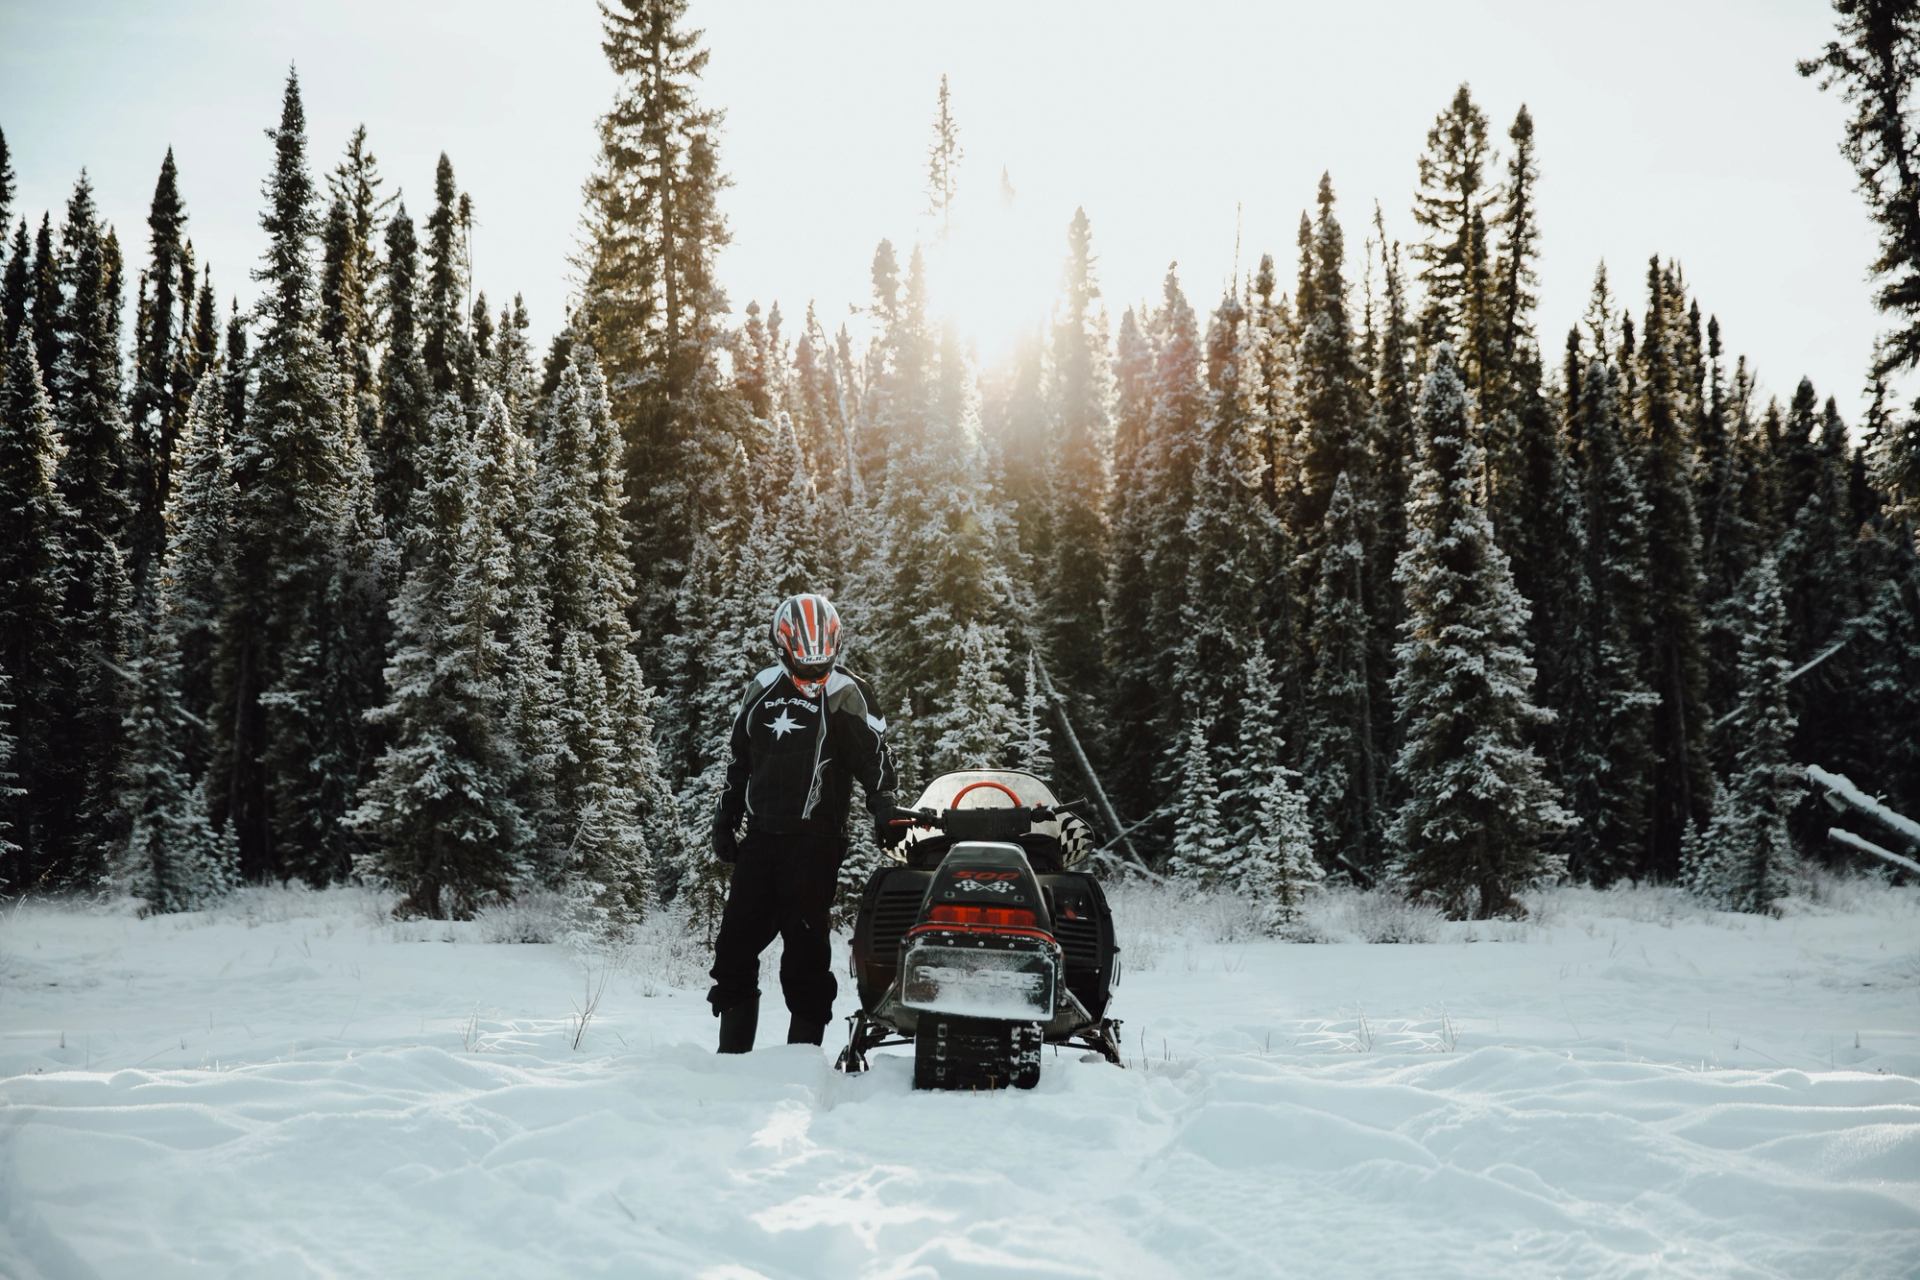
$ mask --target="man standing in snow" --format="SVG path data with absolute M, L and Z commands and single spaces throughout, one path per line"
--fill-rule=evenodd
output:
M 731 730 L 729 766 L 713 829 L 714 855 L 735 867 L 716 945 L 709 1000 L 720 1023 L 719 1052 L 740 1054 L 753 1048 L 758 1019 L 760 954 L 777 934 L 784 941 L 780 980 L 791 1016 L 788 1043 L 821 1044 L 838 988 L 830 965 L 830 913 L 847 844 L 845 829 L 853 778 L 860 780 L 883 847 L 897 844 L 906 830 L 888 823 L 895 806 L 895 771 L 885 744 L 886 723 L 866 682 L 836 664 L 843 649 L 843 628 L 833 604 L 818 594 L 801 594 L 784 601 L 774 613 L 770 634 L 780 661 L 749 680 Z

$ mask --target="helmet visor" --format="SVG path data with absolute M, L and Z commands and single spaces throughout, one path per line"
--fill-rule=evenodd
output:
M 783 655 L 784 667 L 794 679 L 807 682 L 816 682 L 825 679 L 834 666 L 832 658 L 825 658 L 816 662 L 803 662 L 791 656 Z

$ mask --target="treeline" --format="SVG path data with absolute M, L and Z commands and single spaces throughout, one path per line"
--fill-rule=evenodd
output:
M 209 273 L 195 261 L 171 155 L 157 187 L 129 345 L 120 330 L 128 269 L 81 176 L 58 233 L 21 222 L 3 263 L 7 385 L 0 406 L 0 702 L 0 878 L 10 892 L 117 884 L 161 910 L 189 907 L 240 879 L 377 880 L 401 889 L 404 910 L 455 915 L 530 889 L 562 894 L 583 931 L 616 932 L 662 899 L 712 906 L 719 872 L 704 852 L 727 722 L 744 676 L 769 659 L 765 620 L 787 592 L 831 591 L 886 707 L 907 795 L 942 770 L 987 764 L 1034 768 L 1076 793 L 1082 748 L 1140 852 L 1163 871 L 1255 895 L 1276 928 L 1321 877 L 1395 885 L 1461 914 L 1501 914 L 1538 878 L 1686 880 L 1730 907 L 1765 909 L 1822 830 L 1792 766 L 1814 761 L 1920 803 L 1920 584 L 1907 486 L 1912 423 L 1881 395 L 1852 434 L 1810 384 L 1767 404 L 1672 261 L 1652 261 L 1632 306 L 1599 274 L 1583 322 L 1551 345 L 1537 332 L 1534 122 L 1521 107 L 1503 141 L 1463 85 L 1426 137 L 1411 245 L 1394 243 L 1377 206 L 1353 252 L 1328 178 L 1302 218 L 1292 279 L 1268 255 L 1199 317 L 1170 268 L 1160 299 L 1108 318 L 1086 214 L 1067 227 L 1065 284 L 1051 324 L 990 370 L 929 313 L 924 255 L 881 242 L 872 261 L 869 340 L 750 304 L 734 328 L 712 265 L 726 239 L 718 112 L 698 102 L 703 53 L 679 0 L 610 4 L 603 45 L 621 81 L 589 182 L 579 305 L 542 359 L 529 352 L 524 308 L 467 305 L 469 204 L 443 157 L 423 225 L 385 187 L 363 131 L 320 185 L 313 180 L 297 82 L 289 77 L 268 185 L 260 303 L 221 322 Z M 958 128 L 943 88 L 930 173 L 937 213 L 951 197 Z M 858 828 L 849 884 L 876 854 Z

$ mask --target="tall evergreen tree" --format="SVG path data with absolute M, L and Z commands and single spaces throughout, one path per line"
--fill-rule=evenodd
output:
M 61 789 L 71 783 L 68 753 L 58 749 L 58 731 L 72 685 L 74 653 L 67 641 L 68 545 L 65 536 L 70 520 L 55 479 L 60 454 L 51 404 L 42 383 L 30 332 L 15 336 L 0 404 L 0 677 L 6 681 L 8 705 L 0 731 L 13 750 L 13 784 L 0 799 L 0 819 L 12 848 L 0 865 L 0 886 L 15 894 L 44 884 L 68 849 L 70 814 L 58 807 L 68 799 Z
M 114 792 L 128 692 L 124 677 L 134 616 L 124 548 L 133 518 L 120 339 L 121 261 L 115 236 L 98 221 L 90 180 L 83 173 L 68 204 L 59 262 L 58 356 L 48 384 L 64 449 L 55 478 L 67 511 L 68 594 L 63 608 L 78 645 L 74 681 L 57 734 L 68 767 L 53 803 L 69 815 L 68 865 L 76 883 L 93 883 L 106 871 L 108 851 L 125 834 Z
M 129 833 L 115 871 L 120 887 L 159 913 L 194 909 L 229 891 L 238 880 L 238 862 L 230 831 L 212 827 L 206 793 L 207 718 L 210 713 L 212 635 L 224 598 L 226 483 L 220 388 L 212 379 L 201 386 L 177 440 L 182 457 L 163 517 L 166 551 L 158 572 L 141 650 L 133 668 L 133 691 L 127 723 L 128 762 L 118 790 L 129 817 Z
M 951 110 L 948 77 L 943 73 L 941 77 L 931 145 L 928 154 L 928 212 L 940 220 L 942 239 L 950 234 L 952 209 L 957 192 L 959 164 L 965 153 L 959 142 L 959 130 Z
M 602 48 L 620 83 L 612 106 L 600 122 L 601 154 L 587 187 L 582 328 L 607 372 L 614 416 L 623 431 L 633 559 L 646 600 L 664 601 L 685 569 L 694 531 L 703 524 L 702 482 L 724 467 L 743 424 L 733 418 L 717 384 L 718 322 L 726 303 L 713 272 L 714 257 L 729 239 L 716 199 L 728 182 L 720 172 L 714 140 L 724 113 L 700 105 L 694 93 L 708 56 L 687 21 L 688 0 L 612 0 L 602 8 Z M 648 623 L 672 628 L 671 618 Z
M 1305 897 L 1325 875 L 1314 855 L 1310 820 L 1299 774 L 1285 765 L 1281 757 L 1284 745 L 1279 728 L 1279 691 L 1270 659 L 1262 652 L 1249 657 L 1240 682 L 1246 702 L 1234 755 L 1241 778 L 1233 817 L 1249 824 L 1238 875 L 1240 892 L 1255 907 L 1262 927 L 1269 933 L 1281 934 L 1296 920 Z M 1346 490 L 1337 485 L 1336 505 Z
M 1566 433 L 1571 471 L 1578 488 L 1577 548 L 1581 559 L 1574 571 L 1576 613 L 1570 615 L 1560 645 L 1562 664 L 1557 702 L 1564 724 L 1556 727 L 1560 774 L 1568 803 L 1578 821 L 1564 842 L 1570 872 L 1579 879 L 1604 884 L 1639 867 L 1646 842 L 1649 788 L 1654 767 L 1651 710 L 1657 699 L 1646 684 L 1635 640 L 1647 597 L 1647 509 L 1626 437 L 1617 373 L 1597 352 L 1583 367 L 1576 359 L 1567 374 L 1579 383 L 1578 399 L 1569 409 Z
M 1656 258 L 1649 267 L 1650 306 L 1640 358 L 1644 379 L 1638 406 L 1642 491 L 1647 503 L 1648 568 L 1642 651 L 1648 685 L 1659 700 L 1653 711 L 1653 747 L 1656 759 L 1648 850 L 1640 871 L 1668 881 L 1678 875 L 1681 840 L 1688 828 L 1703 827 L 1710 805 L 1700 619 L 1699 541 L 1690 480 L 1691 447 L 1679 377 L 1672 292 Z
M 1420 264 L 1426 299 L 1419 325 L 1422 349 L 1429 352 L 1442 340 L 1454 344 L 1465 384 L 1478 395 L 1485 383 L 1496 334 L 1487 234 L 1487 214 L 1491 196 L 1486 185 L 1486 168 L 1492 156 L 1486 116 L 1474 102 L 1467 84 L 1462 84 L 1430 130 L 1419 166 L 1419 187 L 1413 215 L 1427 237 L 1411 249 Z
M 1109 548 L 1102 648 L 1108 694 L 1105 701 L 1110 778 L 1118 801 L 1130 816 L 1141 817 L 1151 808 L 1153 761 L 1150 753 L 1131 748 L 1147 740 L 1155 717 L 1159 683 L 1158 654 L 1140 640 L 1148 609 L 1147 546 L 1151 511 L 1148 505 L 1154 354 L 1150 335 L 1130 308 L 1123 313 L 1116 341 L 1113 479 L 1108 502 Z
M 52 392 L 51 380 L 58 363 L 60 348 L 59 321 L 62 308 L 60 265 L 55 249 L 50 214 L 44 213 L 35 238 L 31 282 L 31 318 L 37 363 Z
M 1840 149 L 1859 175 L 1860 190 L 1879 229 L 1879 251 L 1872 268 L 1880 283 L 1875 300 L 1893 326 L 1881 338 L 1873 365 L 1877 377 L 1920 367 L 1920 135 L 1910 114 L 1916 83 L 1920 83 L 1920 14 L 1902 0 L 1834 0 L 1839 35 L 1816 57 L 1799 62 L 1800 74 L 1819 78 L 1823 90 L 1837 88 L 1852 109 Z M 1910 413 L 1883 453 L 1881 476 L 1912 528 L 1920 524 L 1920 413 Z
M 1109 355 L 1104 315 L 1094 310 L 1099 294 L 1090 229 L 1084 210 L 1077 210 L 1068 232 L 1069 251 L 1063 303 L 1053 332 L 1050 407 L 1055 460 L 1049 474 L 1053 535 L 1051 556 L 1043 574 L 1044 628 L 1051 677 L 1082 733 L 1093 731 L 1106 675 L 1097 623 L 1104 606 L 1107 539 L 1108 458 L 1111 447 Z
M 25 220 L 21 219 L 14 233 L 10 251 L 6 257 L 4 271 L 0 273 L 0 341 L 4 341 L 4 349 L 10 352 L 17 336 L 27 324 L 31 299 L 31 269 L 32 253 Z
M 651 695 L 641 674 L 628 615 L 635 589 L 621 515 L 624 498 L 619 443 L 606 383 L 591 348 L 577 344 L 555 394 L 542 450 L 534 523 L 543 542 L 555 662 L 568 715 L 562 729 L 564 749 L 555 783 L 556 801 L 570 826 L 565 877 L 575 888 L 583 917 L 599 932 L 621 932 L 644 914 L 652 890 L 655 854 L 672 847 L 675 811 L 655 753 Z
M 262 283 L 259 346 L 246 357 L 255 382 L 244 415 L 232 425 L 235 555 L 234 609 L 227 628 L 233 686 L 221 755 L 232 770 L 217 816 L 232 821 L 244 873 L 251 879 L 305 872 L 324 865 L 329 855 L 315 843 L 323 797 L 338 781 L 314 768 L 325 736 L 317 693 L 326 625 L 323 614 L 346 490 L 340 444 L 341 408 L 336 377 L 317 339 L 312 247 L 316 229 L 313 182 L 306 160 L 305 116 L 296 75 L 288 73 L 279 126 L 270 132 L 276 155 L 261 223 L 270 243 L 255 277 Z
M 426 223 L 426 274 L 421 295 L 422 315 L 421 356 L 436 397 L 458 388 L 463 369 L 471 369 L 470 336 L 466 327 L 465 296 L 468 281 L 460 214 L 461 196 L 456 187 L 449 157 L 442 153 L 436 167 L 434 208 Z
M 393 607 L 393 653 L 386 672 L 392 699 L 373 716 L 390 738 L 349 822 L 375 843 L 362 869 L 403 890 L 401 913 L 460 918 L 514 890 L 530 831 L 513 795 L 511 741 L 504 723 L 506 653 L 496 633 L 509 551 L 481 483 L 482 462 L 462 408 L 449 393 L 432 416 L 432 450 L 422 462 L 424 480 L 412 529 L 418 545 Z
M 396 208 L 385 229 L 386 263 L 383 303 L 387 316 L 386 339 L 382 354 L 379 379 L 381 402 L 378 429 L 370 447 L 382 513 L 400 543 L 419 483 L 418 460 L 424 451 L 432 386 L 420 346 L 418 274 L 419 260 L 414 226 L 403 203 Z
M 1304 765 L 1309 806 L 1319 846 L 1329 862 L 1373 871 L 1381 853 L 1381 798 L 1385 771 L 1377 757 L 1378 740 L 1372 691 L 1366 551 L 1351 486 L 1344 472 L 1336 480 L 1322 530 L 1312 600 L 1313 665 L 1307 695 Z
M 175 442 L 186 414 L 191 389 L 184 374 L 185 344 L 191 326 L 192 268 L 184 233 L 187 216 L 178 188 L 176 163 L 170 147 L 160 170 L 148 219 L 152 260 L 145 277 L 151 289 L 140 314 L 140 339 L 136 344 L 130 406 L 130 476 L 136 508 L 129 538 L 129 570 L 137 596 L 144 595 L 148 574 L 164 551 L 162 514 L 169 494 Z
M 1420 453 L 1409 520 L 1409 541 L 1396 569 L 1409 603 L 1393 691 L 1407 740 L 1393 766 L 1402 799 L 1388 833 L 1399 851 L 1398 874 L 1410 894 L 1434 899 L 1452 915 L 1485 918 L 1514 911 L 1514 891 L 1558 869 L 1547 843 L 1570 822 L 1528 739 L 1543 714 L 1530 699 L 1534 672 L 1526 650 L 1527 604 L 1513 588 L 1506 557 L 1494 542 L 1482 499 L 1484 457 L 1473 439 L 1470 407 L 1449 344 L 1435 348 L 1419 410 Z
M 1724 797 L 1703 837 L 1692 843 L 1695 856 L 1684 869 L 1688 886 L 1727 910 L 1765 913 L 1786 890 L 1786 876 L 1797 860 L 1786 819 L 1804 795 L 1804 783 L 1789 751 L 1794 721 L 1787 704 L 1786 610 L 1777 571 L 1769 558 L 1749 577 L 1746 621 L 1741 647 L 1739 701 L 1734 713 L 1740 722 L 1739 749 Z

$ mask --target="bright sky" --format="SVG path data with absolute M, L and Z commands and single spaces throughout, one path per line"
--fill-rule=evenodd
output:
M 1378 197 L 1393 235 L 1409 239 L 1417 160 L 1429 124 L 1465 79 L 1500 137 L 1523 100 L 1536 118 L 1540 170 L 1542 338 L 1551 353 L 1582 310 L 1599 259 L 1638 310 L 1648 255 L 1678 257 L 1702 303 L 1783 400 L 1804 372 L 1852 418 L 1877 321 L 1867 293 L 1873 234 L 1837 145 L 1845 109 L 1793 71 L 1831 35 L 1831 11 L 1816 0 L 1620 0 L 1607 6 L 1550 6 L 1524 0 L 1394 0 L 1378 3 L 971 3 L 947 6 L 694 0 L 711 55 L 703 99 L 728 111 L 720 152 L 735 184 L 723 199 L 735 238 L 721 268 L 733 305 L 780 300 L 794 332 L 810 298 L 830 325 L 867 300 L 867 268 L 878 239 L 929 240 L 924 167 L 939 75 L 949 74 L 966 158 L 954 248 L 935 289 L 990 355 L 1051 298 L 1073 207 L 1086 206 L 1110 308 L 1154 297 L 1170 260 L 1203 314 L 1232 277 L 1237 224 L 1243 271 L 1269 250 L 1292 280 L 1295 226 L 1323 168 L 1332 172 L 1354 262 Z M 0 116 L 21 182 L 15 212 L 59 211 L 82 164 L 136 263 L 145 257 L 145 214 L 164 149 L 175 147 L 193 238 L 223 294 L 248 297 L 264 240 L 256 225 L 285 65 L 299 64 L 316 162 L 330 166 L 354 124 L 364 122 L 386 175 L 424 218 L 436 155 L 445 149 L 475 202 L 477 283 L 496 301 L 522 291 L 542 336 L 557 326 L 569 290 L 582 180 L 611 90 L 591 2 L 356 0 L 300 4 L 231 0 L 0 0 Z M 1010 210 L 998 203 L 1003 166 L 1017 194 Z

